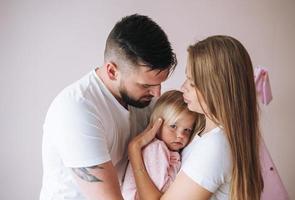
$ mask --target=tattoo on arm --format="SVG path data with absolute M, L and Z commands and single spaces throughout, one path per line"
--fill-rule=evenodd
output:
M 97 165 L 97 166 L 86 167 L 80 168 L 72 168 L 72 171 L 80 178 L 85 181 L 90 182 L 102 182 L 104 181 L 91 174 L 90 169 L 105 169 L 102 167 Z

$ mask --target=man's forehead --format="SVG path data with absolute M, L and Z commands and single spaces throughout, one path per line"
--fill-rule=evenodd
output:
M 138 78 L 143 80 L 144 81 L 148 84 L 159 84 L 159 82 L 162 82 L 168 78 L 169 73 L 169 69 L 161 70 L 157 69 L 151 70 L 151 68 L 147 67 L 140 67 L 137 74 Z
M 138 73 L 136 73 L 142 77 L 151 78 L 164 78 L 166 79 L 168 77 L 169 73 L 169 69 L 160 70 L 158 69 L 152 69 L 148 67 L 144 67 L 142 66 L 138 68 Z

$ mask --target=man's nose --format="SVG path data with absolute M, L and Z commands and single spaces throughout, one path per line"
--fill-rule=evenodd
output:
M 156 97 L 159 97 L 161 94 L 161 85 L 156 85 L 158 86 L 153 86 L 152 89 L 151 87 L 149 92 L 152 96 Z

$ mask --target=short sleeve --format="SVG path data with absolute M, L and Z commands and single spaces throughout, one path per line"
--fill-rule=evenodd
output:
M 219 136 L 210 136 L 202 141 L 196 144 L 193 148 L 191 153 L 183 165 L 181 170 L 194 181 L 201 186 L 213 193 L 223 184 L 227 181 L 227 178 L 230 173 L 231 169 L 231 163 L 229 147 L 227 142 L 225 138 L 219 135 Z
M 53 142 L 56 146 L 59 154 L 66 167 L 85 167 L 100 164 L 110 160 L 110 156 L 108 150 L 102 121 L 94 107 L 84 99 L 67 99 L 56 103 L 50 111 L 46 124 L 54 135 L 52 138 Z

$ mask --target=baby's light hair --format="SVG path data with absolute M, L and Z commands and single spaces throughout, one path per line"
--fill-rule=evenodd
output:
M 196 120 L 195 121 L 193 128 L 193 136 L 196 132 L 198 133 L 202 131 L 204 127 L 205 123 L 205 119 L 203 115 L 189 110 L 186 103 L 184 101 L 182 92 L 177 90 L 171 90 L 162 94 L 155 104 L 150 120 L 151 124 L 154 124 L 158 118 L 162 118 L 163 119 L 165 124 L 172 124 L 176 122 L 181 115 L 186 114 L 194 116 Z

